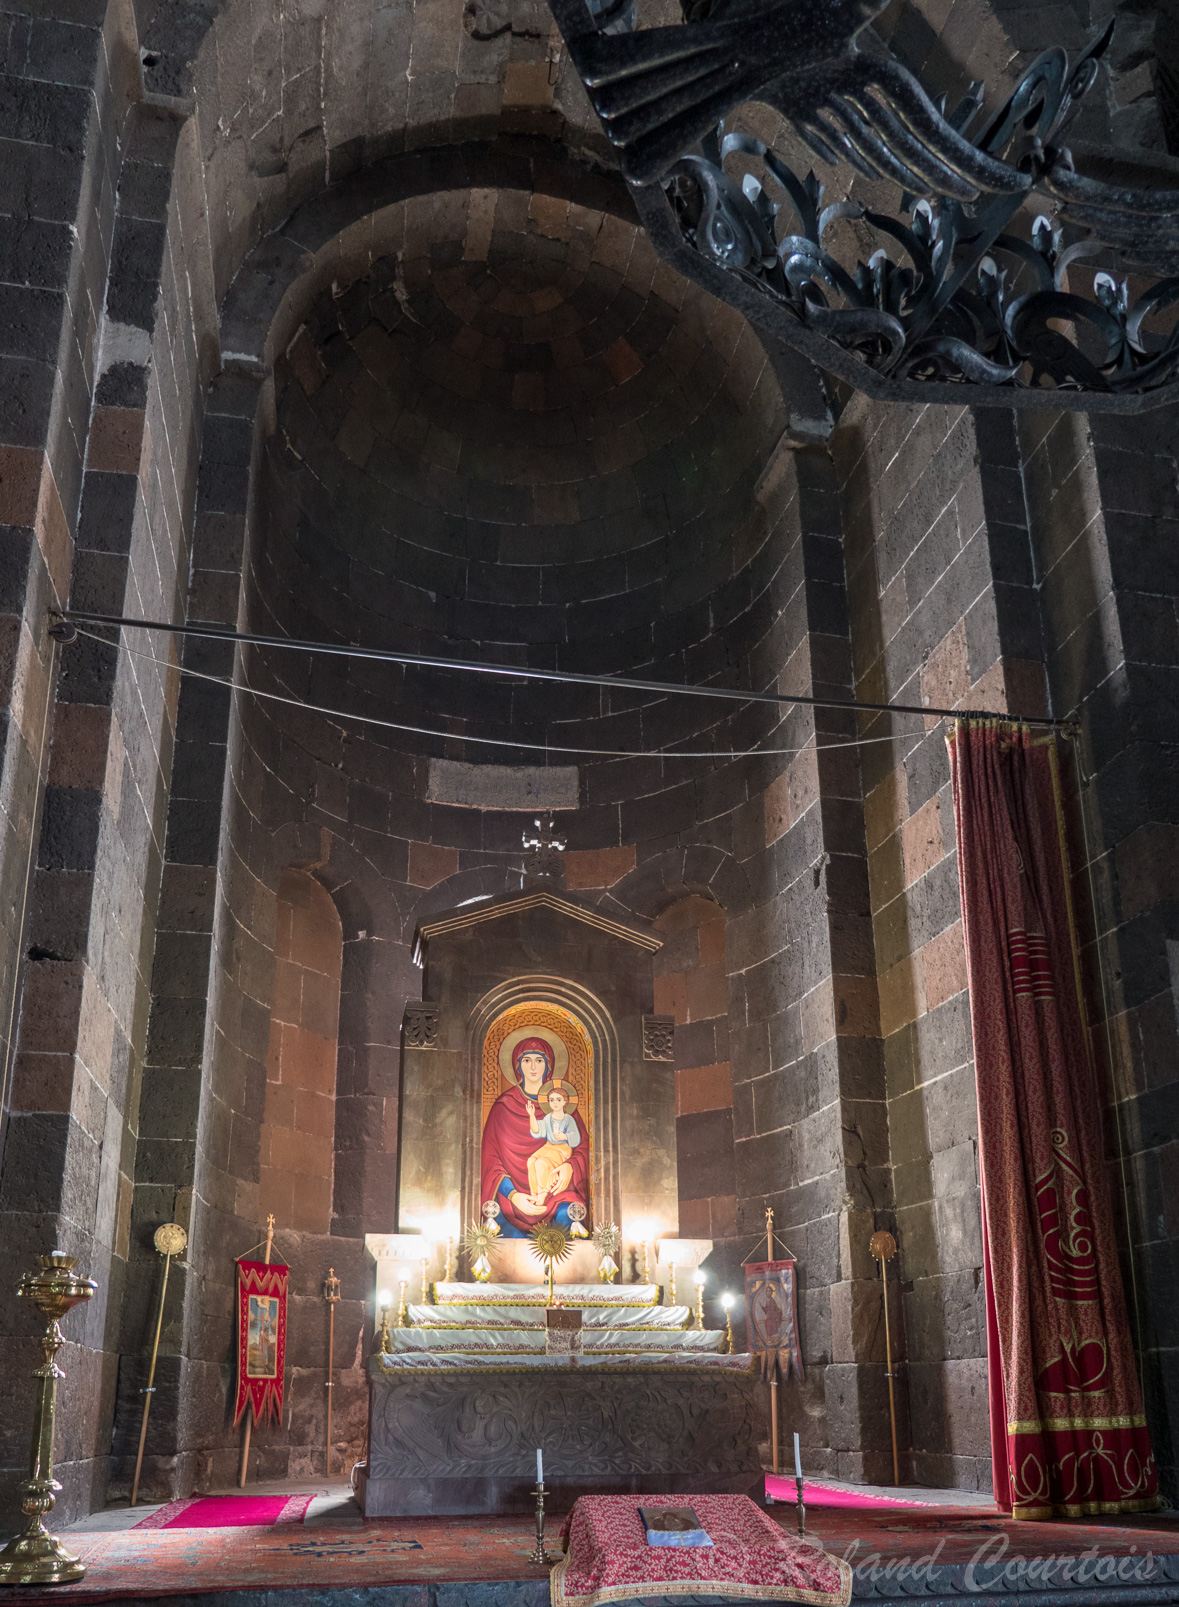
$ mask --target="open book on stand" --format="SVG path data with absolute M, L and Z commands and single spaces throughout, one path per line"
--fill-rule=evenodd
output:
M 712 1547 L 714 1543 L 702 1525 L 694 1509 L 687 1506 L 639 1506 L 639 1515 L 646 1531 L 648 1545 Z

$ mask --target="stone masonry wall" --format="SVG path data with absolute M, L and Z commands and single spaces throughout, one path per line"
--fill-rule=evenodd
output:
M 988 1487 L 989 1447 L 972 1047 L 944 722 L 934 717 L 882 716 L 864 723 L 865 820 L 887 1086 L 915 1475 L 922 1482 Z M 1038 617 L 1019 465 L 1010 418 L 960 410 L 869 407 L 860 398 L 848 408 L 837 431 L 835 453 L 842 489 L 857 694 L 868 700 L 1044 713 Z

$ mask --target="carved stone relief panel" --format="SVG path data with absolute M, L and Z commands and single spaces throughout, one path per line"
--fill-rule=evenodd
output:
M 643 1043 L 643 1057 L 647 1060 L 670 1062 L 674 1060 L 674 1035 L 675 1023 L 673 1017 L 644 1015 L 642 1019 Z

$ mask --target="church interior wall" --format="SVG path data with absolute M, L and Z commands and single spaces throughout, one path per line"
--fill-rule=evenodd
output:
M 171 1218 L 191 1228 L 192 1250 L 170 1284 L 146 1477 L 160 1493 L 235 1475 L 237 1438 L 227 1417 L 232 1266 L 265 1214 L 268 1044 L 283 1010 L 277 898 L 285 876 L 312 878 L 341 921 L 330 1210 L 292 1234 L 292 1422 L 255 1440 L 260 1476 L 311 1473 L 321 1435 L 322 1281 L 333 1264 L 346 1292 L 337 1315 L 339 1449 L 352 1459 L 363 1442 L 369 1271 L 362 1234 L 383 1226 L 396 1175 L 401 1010 L 423 985 L 410 948 L 421 916 L 519 884 L 521 814 L 434 804 L 425 796 L 431 757 L 494 758 L 463 740 L 475 728 L 511 744 L 804 748 L 816 730 L 851 740 L 847 717 L 794 708 L 780 720 L 628 695 L 479 686 L 437 674 L 253 657 L 246 670 L 260 688 L 437 727 L 438 737 L 361 731 L 178 677 L 176 663 L 221 676 L 234 668 L 226 648 L 137 636 L 135 657 L 84 638 L 53 656 L 44 628 L 50 604 L 338 636 L 543 665 L 865 696 L 1084 711 L 1098 835 L 1092 850 L 1126 1176 L 1126 1266 L 1158 1455 L 1171 1481 L 1179 1377 L 1175 1200 L 1179 900 L 1174 891 L 1176 597 L 1174 412 L 1127 423 L 848 404 L 828 449 L 781 442 L 789 413 L 752 331 L 657 262 L 616 183 L 567 159 L 602 144 L 541 0 L 529 25 L 477 40 L 454 9 L 341 0 L 313 18 L 229 4 L 211 21 L 175 1 L 138 20 L 120 6 L 82 26 L 72 83 L 48 83 L 32 52 L 24 69 L 53 125 L 11 134 L 15 317 L 0 362 L 28 405 L 0 415 L 4 737 L 0 773 L 0 981 L 18 1022 L 4 1112 L 0 1282 L 8 1290 L 50 1239 L 79 1256 L 101 1293 L 72 1323 L 63 1358 L 60 1518 L 68 1521 L 128 1484 L 158 1267 L 150 1233 Z M 906 743 L 735 761 L 579 759 L 581 806 L 567 817 L 566 892 L 664 936 L 656 983 L 676 1025 L 681 1232 L 713 1237 L 729 1283 L 770 1202 L 799 1261 L 806 1380 L 788 1406 L 815 1470 L 876 1479 L 888 1473 L 878 1284 L 863 1247 L 870 1223 L 901 1236 L 911 1470 L 918 1480 L 975 1487 L 987 1482 L 972 1072 L 943 731 L 939 727 Z M 537 454 L 565 388 L 604 421 L 597 446 L 564 481 L 486 470 L 496 446 L 423 411 L 397 431 L 388 399 L 450 341 L 487 375 L 496 337 L 439 308 L 483 248 L 530 275 L 562 253 L 618 290 L 581 357 L 554 326 L 491 409 L 523 417 Z M 1021 61 L 1062 9 L 956 3 L 951 27 L 917 5 L 890 12 L 897 46 L 966 76 Z M 1 1499 L 24 1468 L 35 1347 L 28 1313 L 4 1298 L 0 1326 L 10 1356 L 0 1428 Z M 507 135 L 468 180 L 388 206 L 386 158 Z M 1153 101 L 1114 90 L 1086 135 L 1150 142 Z M 341 530 L 379 503 L 397 522 L 395 558 L 371 522 L 367 565 Z M 564 143 L 538 165 L 537 139 Z

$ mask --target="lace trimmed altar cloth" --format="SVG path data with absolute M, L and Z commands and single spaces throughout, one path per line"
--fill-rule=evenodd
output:
M 816 1607 L 847 1607 L 851 1597 L 853 1572 L 847 1563 L 826 1553 L 815 1543 L 790 1537 L 745 1495 L 632 1495 L 579 1497 L 567 1523 L 568 1554 L 551 1572 L 551 1607 L 585 1607 L 643 1597 L 701 1596 L 812 1604 Z M 638 1506 L 678 1505 L 691 1504 L 714 1543 L 710 1549 L 648 1546 Z

